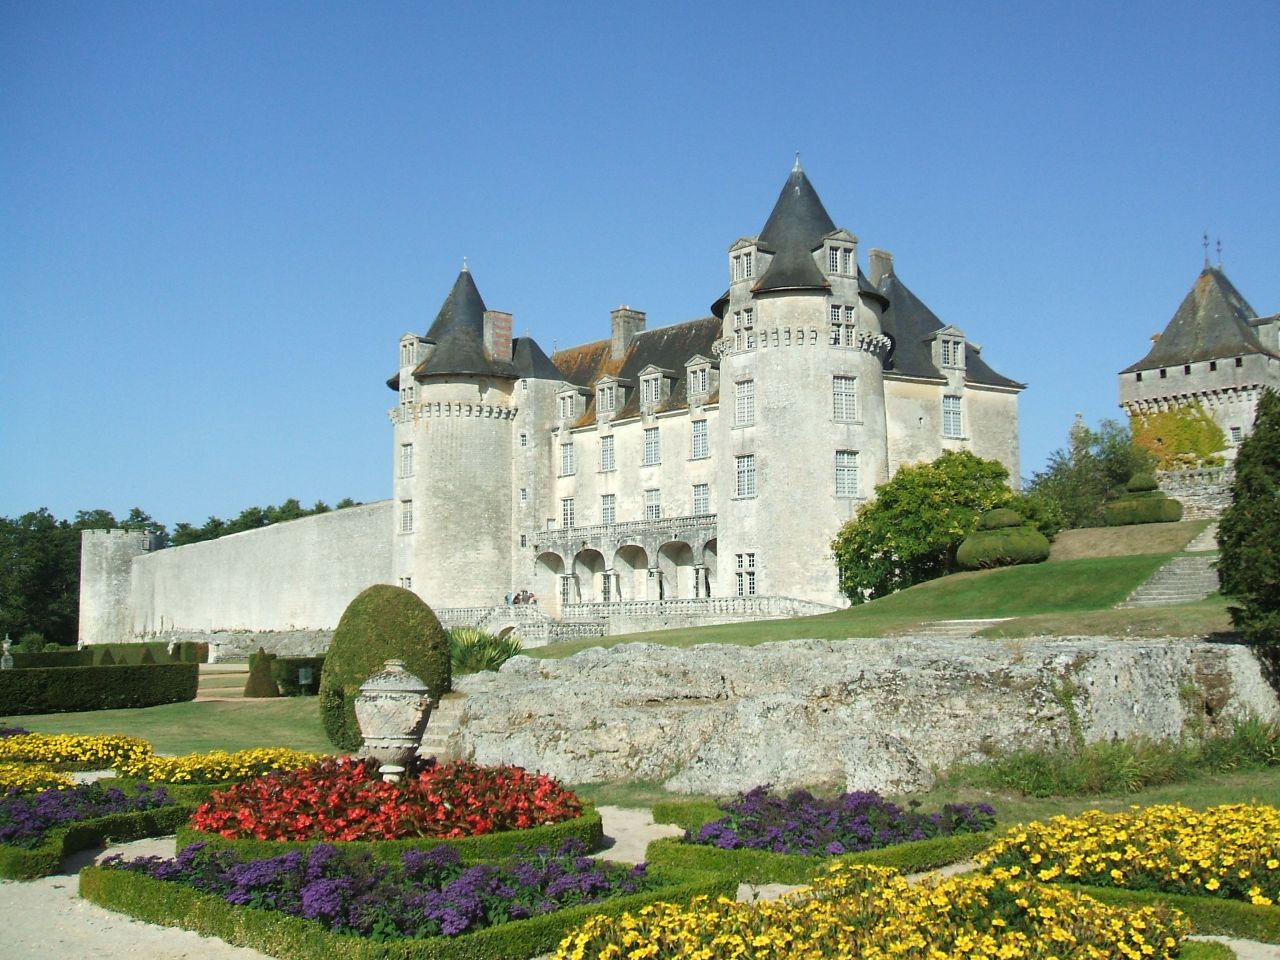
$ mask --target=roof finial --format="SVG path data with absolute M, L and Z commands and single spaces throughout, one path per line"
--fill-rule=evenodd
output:
M 1204 268 L 1208 270 L 1210 266 L 1209 249 L 1209 240 L 1207 232 L 1206 230 L 1203 235 L 1204 261 Z
M 461 269 L 463 273 L 469 273 L 469 268 L 467 259 L 464 255 L 462 267 Z M 1206 244 L 1207 242 L 1207 234 L 1206 236 Z
M 800 159 L 800 155 L 799 151 L 796 151 L 795 156 L 795 161 L 793 167 L 793 173 L 798 172 L 802 172 L 802 169 Z
M 1222 269 L 1222 243 L 1220 237 L 1216 241 L 1217 264 L 1218 268 Z

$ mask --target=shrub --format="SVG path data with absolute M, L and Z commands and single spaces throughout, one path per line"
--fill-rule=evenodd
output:
M 93 661 L 92 651 L 88 649 L 77 649 L 73 647 L 61 647 L 55 651 L 43 651 L 34 653 L 18 651 L 12 651 L 15 668 L 62 667 L 91 666 Z
M 194 664 L 166 664 L 155 665 L 21 669 L 0 671 L 0 714 L 14 715 L 138 707 L 194 700 L 198 684 L 198 666 Z
M 1226 435 L 1208 412 L 1197 402 L 1162 411 L 1136 415 L 1130 419 L 1134 443 L 1146 450 L 1157 459 L 1159 468 L 1167 470 L 1215 466 L 1224 462 L 1221 453 L 1228 445 Z
M 271 662 L 272 677 L 276 681 L 282 696 L 315 695 L 318 691 L 325 658 L 321 656 L 316 657 L 275 657 Z M 302 672 L 310 670 L 310 678 L 304 683 L 302 679 Z
M 153 665 L 157 662 L 155 657 L 150 648 L 147 647 L 143 649 L 140 659 L 140 665 Z
M 1158 490 L 1158 484 L 1154 475 L 1149 473 L 1135 473 L 1126 484 L 1126 490 L 1131 493 L 1139 493 L 1150 492 Z
M 366 589 L 352 601 L 342 615 L 325 659 L 320 685 L 320 712 L 326 733 L 333 744 L 344 751 L 360 748 L 362 738 L 354 710 L 354 702 L 363 683 L 382 669 L 387 659 L 403 659 L 407 670 L 425 682 L 433 701 L 451 689 L 451 667 L 448 638 L 432 610 L 415 594 L 408 590 L 388 585 L 376 585 Z
M 242 695 L 247 698 L 268 698 L 280 696 L 280 692 L 272 675 L 272 668 L 271 663 L 274 657 L 266 652 L 261 646 L 251 661 L 250 669 Z
M 1021 517 L 1016 511 L 1005 508 L 986 512 L 980 520 L 978 529 L 965 538 L 956 551 L 956 563 L 961 569 L 972 570 L 1045 561 L 1050 554 L 1050 544 L 1047 537 Z
M 97 664 L 99 666 L 113 666 L 116 662 L 111 650 L 109 649 L 103 650 L 100 658 Z
M 513 634 L 501 638 L 474 627 L 456 627 L 448 631 L 449 637 L 452 671 L 454 675 L 468 674 L 487 670 L 495 671 L 510 658 L 519 654 L 522 648 L 519 641 Z
M 1107 526 L 1117 526 L 1150 523 L 1178 522 L 1182 519 L 1183 509 L 1181 502 L 1161 495 L 1155 497 L 1139 494 L 1108 503 L 1104 507 L 1104 515 Z

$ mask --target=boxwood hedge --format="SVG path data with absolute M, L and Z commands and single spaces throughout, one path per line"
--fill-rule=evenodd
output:
M 33 879 L 57 873 L 65 857 L 78 851 L 104 846 L 109 842 L 123 842 L 171 834 L 194 813 L 195 806 L 178 803 L 171 806 L 114 814 L 60 826 L 47 831 L 43 842 L 33 849 L 0 844 L 0 878 L 22 880 Z
M 160 663 L 134 666 L 130 665 L 31 668 L 0 671 L 0 715 L 19 715 L 139 707 L 194 700 L 198 684 L 198 665 L 194 663 Z
M 1163 902 L 1185 913 L 1191 919 L 1195 933 L 1243 938 L 1280 945 L 1280 906 L 1263 906 L 1222 898 L 1206 896 L 1201 897 L 1149 891 L 1142 891 L 1071 884 L 1061 885 L 1082 892 L 1095 899 L 1118 906 L 1141 906 L 1157 902 Z

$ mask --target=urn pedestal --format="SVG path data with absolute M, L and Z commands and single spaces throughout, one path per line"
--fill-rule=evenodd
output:
M 428 689 L 421 679 L 406 670 L 403 660 L 393 659 L 385 662 L 384 669 L 362 684 L 354 708 L 363 739 L 362 755 L 378 759 L 384 780 L 398 781 L 417 749 L 431 713 L 432 703 Z

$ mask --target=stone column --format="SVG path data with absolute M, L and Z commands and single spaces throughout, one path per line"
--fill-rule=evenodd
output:
M 700 564 L 695 564 L 693 570 L 693 598 L 700 598 L 704 595 L 703 578 L 705 574 L 705 568 Z

